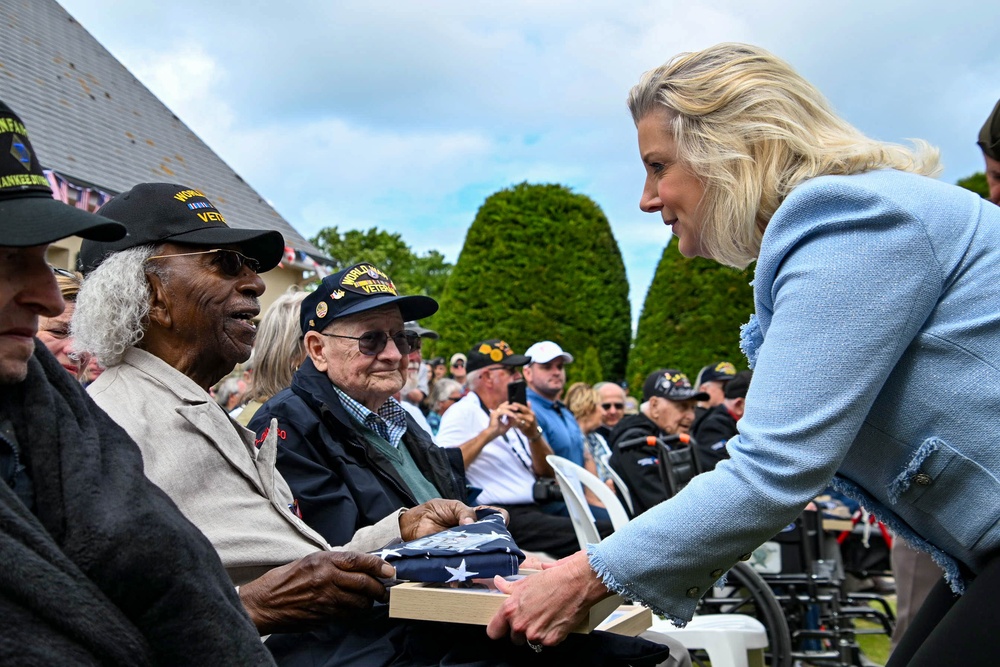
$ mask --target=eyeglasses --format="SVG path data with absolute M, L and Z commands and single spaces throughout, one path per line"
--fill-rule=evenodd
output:
M 462 399 L 462 398 L 461 394 L 457 396 L 447 396 L 445 400 L 456 402 Z
M 601 408 L 606 411 L 612 409 L 612 407 L 617 410 L 624 410 L 624 403 L 618 402 L 610 402 L 608 403 L 602 403 Z
M 215 261 L 223 272 L 227 275 L 232 277 L 236 277 L 240 275 L 244 266 L 248 267 L 253 273 L 259 273 L 261 267 L 259 262 L 255 259 L 248 257 L 237 251 L 229 249 L 210 249 L 210 250 L 154 256 L 149 257 L 148 260 L 174 257 L 190 256 L 217 253 L 217 258 Z
M 410 346 L 410 352 L 420 351 L 422 347 L 422 340 L 418 333 L 412 332 L 405 332 L 408 333 L 412 333 L 414 337 L 413 343 Z
M 72 271 L 51 265 L 49 267 L 55 275 L 73 279 L 78 279 L 78 276 L 74 273 Z
M 451 364 L 452 367 L 460 368 L 462 368 L 465 366 L 465 362 L 460 360 L 458 360 Z
M 359 352 L 366 356 L 375 356 L 379 354 L 386 348 L 390 336 L 401 355 L 407 355 L 412 349 L 419 349 L 419 335 L 411 331 L 402 331 L 391 335 L 383 331 L 368 331 L 359 336 L 351 336 L 320 332 L 322 336 L 357 340 Z

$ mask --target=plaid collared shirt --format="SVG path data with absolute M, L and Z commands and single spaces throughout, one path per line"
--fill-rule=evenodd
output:
M 370 410 L 359 402 L 349 396 L 339 388 L 334 385 L 334 389 L 340 398 L 344 407 L 353 418 L 377 433 L 397 449 L 406 430 L 405 410 L 398 403 L 395 398 L 391 397 L 380 407 L 377 413 Z

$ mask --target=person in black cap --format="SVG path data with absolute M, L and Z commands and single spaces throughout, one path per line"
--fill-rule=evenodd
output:
M 429 296 L 401 296 L 390 278 L 373 264 L 362 262 L 329 276 L 302 302 L 300 320 L 307 357 L 295 374 L 291 386 L 266 402 L 248 424 L 260 440 L 271 432 L 273 419 L 280 435 L 276 466 L 290 486 L 303 520 L 333 545 L 347 544 L 357 529 L 375 524 L 403 508 L 411 508 L 435 499 L 467 500 L 465 477 L 461 460 L 436 447 L 428 431 L 421 428 L 394 397 L 405 384 L 409 353 L 419 339 L 419 334 L 406 328 L 405 322 L 434 314 L 439 305 Z
M 714 469 L 718 462 L 729 457 L 726 447 L 726 442 L 738 433 L 737 423 L 744 413 L 746 396 L 752 375 L 751 371 L 742 371 L 724 384 L 724 398 L 723 402 L 709 409 L 704 417 L 696 421 L 691 429 L 695 449 L 702 472 Z
M 990 115 L 986 120 L 980 131 L 977 143 L 982 150 L 985 162 L 985 169 L 986 177 L 989 188 L 989 199 L 994 203 L 1000 205 L 1000 101 L 998 101 Z
M 643 406 L 639 415 L 626 415 L 611 432 L 609 443 L 613 451 L 608 464 L 618 472 L 629 488 L 635 514 L 640 514 L 669 497 L 660 474 L 658 450 L 656 440 L 687 434 L 693 422 L 696 402 L 708 400 L 708 394 L 694 389 L 686 375 L 674 369 L 660 369 L 648 375 L 643 386 Z
M 272 665 L 212 546 L 164 494 L 143 476 L 143 462 L 134 442 L 95 404 L 35 337 L 39 316 L 54 317 L 63 310 L 63 302 L 45 256 L 48 243 L 72 235 L 110 243 L 126 234 L 123 225 L 55 201 L 24 126 L 10 108 L 0 102 L 0 478 L 0 558 L 7 572 L 0 582 L 0 611 L 5 623 L 0 648 L 2 664 L 70 664 L 141 665 L 189 663 L 194 655 L 207 664 Z

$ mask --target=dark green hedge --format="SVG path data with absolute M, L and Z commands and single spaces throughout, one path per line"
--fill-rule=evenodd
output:
M 468 232 L 464 246 L 446 286 L 439 313 L 433 317 L 433 326 L 442 336 L 432 347 L 436 355 L 468 350 L 476 341 L 494 337 L 504 338 L 519 354 L 536 341 L 548 339 L 558 342 L 580 362 L 584 376 L 602 371 L 606 378 L 623 378 L 631 333 L 627 280 L 622 257 L 606 216 L 591 199 L 559 185 L 535 185 L 523 183 L 490 195 L 481 207 Z M 597 360 L 592 353 L 584 363 L 589 348 L 596 350 Z
M 753 311 L 752 281 L 752 270 L 740 271 L 703 258 L 687 259 L 678 252 L 676 238 L 672 238 L 663 253 L 645 300 L 628 365 L 628 378 L 632 394 L 638 397 L 641 393 L 642 381 L 649 372 L 661 367 L 677 368 L 687 373 L 693 383 L 700 368 L 714 361 L 729 360 L 738 368 L 746 368 L 746 360 L 739 348 L 739 329 Z

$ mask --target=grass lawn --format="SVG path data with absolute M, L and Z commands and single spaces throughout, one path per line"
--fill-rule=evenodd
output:
M 888 659 L 890 650 L 890 638 L 882 634 L 860 635 L 856 635 L 857 641 L 865 657 L 872 662 L 879 665 L 885 665 Z M 859 629 L 880 627 L 875 624 L 865 621 L 857 621 L 855 626 Z M 888 598 L 890 606 L 895 614 L 896 608 L 896 600 L 894 595 Z

